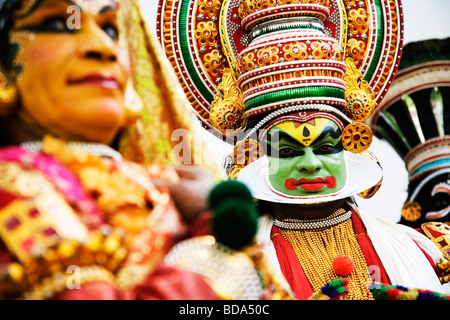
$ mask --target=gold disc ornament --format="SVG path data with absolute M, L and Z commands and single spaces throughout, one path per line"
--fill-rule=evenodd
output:
M 352 99 L 348 101 L 346 110 L 346 114 L 348 114 L 352 120 L 361 122 L 365 121 L 369 118 L 373 111 L 367 101 L 367 97 L 361 96 L 357 93 L 353 93 L 351 98 Z
M 402 217 L 407 221 L 413 222 L 417 220 L 421 217 L 421 207 L 418 202 L 413 201 L 409 201 L 404 204 L 404 205 L 402 209 Z
M 237 105 L 232 101 L 223 101 L 220 106 L 213 109 L 211 109 L 210 117 L 211 123 L 213 123 L 214 127 L 219 130 L 222 134 L 232 133 L 242 128 L 245 121 L 244 110 Z
M 355 153 L 361 153 L 367 150 L 370 146 L 372 142 L 373 138 L 372 131 L 366 124 L 356 122 L 349 125 L 343 130 L 342 137 L 342 143 L 344 148 L 348 151 Z
M 234 149 L 233 158 L 235 165 L 242 165 L 246 166 L 262 157 L 263 155 L 263 149 L 259 142 L 255 140 L 251 139 L 244 139 L 246 140 L 239 141 L 236 145 Z

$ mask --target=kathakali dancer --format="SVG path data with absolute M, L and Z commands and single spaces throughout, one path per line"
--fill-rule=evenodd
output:
M 87 0 L 0 0 L 0 7 L 0 129 L 0 299 L 217 299 L 223 297 L 242 298 L 251 288 L 254 298 L 264 293 L 266 298 L 272 298 L 274 281 L 267 280 L 271 291 L 265 291 L 259 277 L 264 274 L 263 264 L 240 252 L 228 252 L 217 258 L 228 278 L 240 282 L 242 290 L 238 292 L 217 289 L 196 273 L 163 264 L 164 256 L 178 240 L 194 235 L 209 234 L 208 196 L 216 181 L 211 174 L 192 166 L 172 167 L 171 151 L 175 144 L 171 137 L 173 130 L 182 129 L 187 133 L 183 138 L 189 147 L 193 133 L 191 111 L 174 73 L 154 35 L 148 31 L 137 1 Z M 208 235 L 206 249 L 220 247 L 215 238 Z M 195 158 L 191 148 L 185 148 L 183 158 Z
M 371 119 L 371 127 L 378 136 L 388 141 L 404 161 L 408 174 L 408 195 L 401 212 L 400 223 L 422 230 L 442 251 L 446 259 L 450 261 L 450 120 L 450 38 L 444 39 L 433 39 L 410 43 L 405 46 L 398 73 L 388 93 Z M 448 273 L 441 277 L 449 282 L 449 266 L 448 261 L 442 264 L 443 269 Z
M 158 35 L 191 103 L 205 129 L 234 146 L 234 153 L 226 162 L 229 176 L 247 185 L 257 200 L 261 215 L 257 237 L 275 273 L 285 279 L 297 299 L 310 299 L 331 281 L 344 280 L 348 293 L 338 297 L 349 299 L 420 298 L 429 297 L 446 299 L 449 291 L 440 281 L 434 267 L 442 255 L 429 239 L 414 230 L 387 222 L 359 211 L 354 201 L 354 196 L 372 197 L 382 181 L 382 170 L 374 155 L 368 150 L 372 139 L 371 130 L 365 123 L 377 105 L 387 93 L 398 67 L 402 50 L 403 18 L 401 2 L 397 0 L 374 1 L 370 0 L 228 0 L 170 1 L 160 0 L 157 26 Z M 172 255 L 172 264 L 185 263 L 185 258 Z

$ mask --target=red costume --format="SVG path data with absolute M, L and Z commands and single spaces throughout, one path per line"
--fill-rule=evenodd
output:
M 275 226 L 273 226 L 271 236 L 283 274 L 294 292 L 297 299 L 304 300 L 312 296 L 313 290 L 307 278 L 304 273 L 297 257 L 293 249 L 290 245 L 281 235 L 279 229 Z M 381 273 L 381 282 L 385 284 L 390 284 L 389 278 L 385 271 L 383 266 L 370 240 L 367 235 L 365 228 L 360 218 L 353 212 L 352 217 L 353 227 L 359 243 L 360 247 L 369 266 L 375 265 L 380 267 Z

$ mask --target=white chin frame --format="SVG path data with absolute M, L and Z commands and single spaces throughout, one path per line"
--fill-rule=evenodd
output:
M 379 183 L 382 178 L 382 169 L 376 162 L 366 157 L 346 151 L 344 151 L 344 157 L 347 168 L 347 181 L 344 187 L 340 190 L 332 194 L 322 195 L 300 196 L 291 196 L 277 191 L 270 185 L 268 163 L 269 165 L 269 159 L 265 156 L 248 165 L 240 171 L 237 180 L 248 186 L 254 198 L 266 201 L 280 203 L 303 204 L 315 204 L 323 202 L 329 202 L 347 198 L 369 189 Z

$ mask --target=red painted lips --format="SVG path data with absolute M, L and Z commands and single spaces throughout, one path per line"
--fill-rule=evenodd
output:
M 306 190 L 319 190 L 325 187 L 325 186 L 329 188 L 334 188 L 336 185 L 336 180 L 334 177 L 330 176 L 324 179 L 319 177 L 313 180 L 310 180 L 303 178 L 298 181 L 294 179 L 288 179 L 285 183 L 285 187 L 289 190 L 294 190 L 298 187 L 300 187 Z

